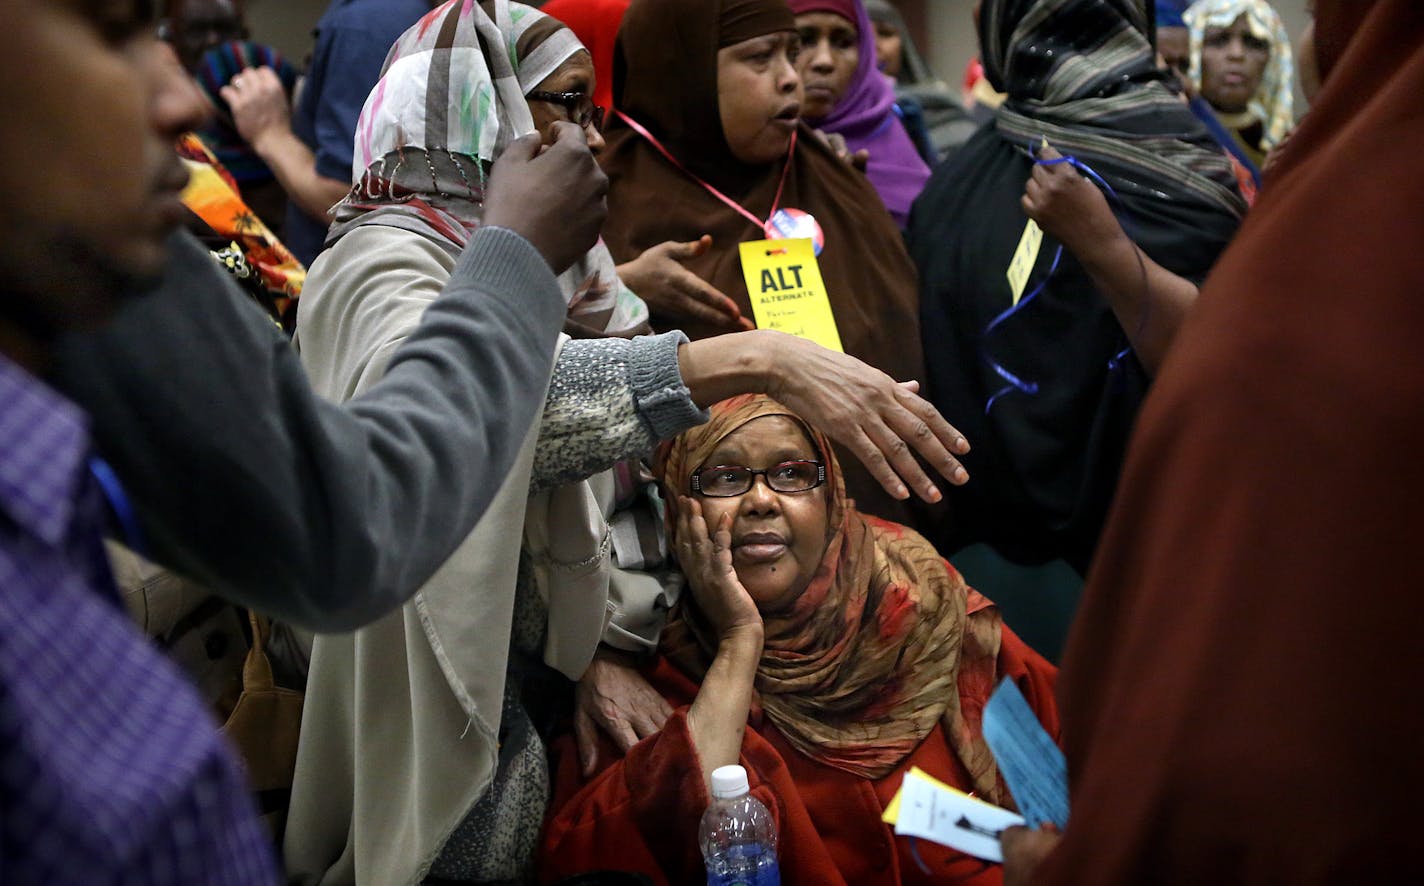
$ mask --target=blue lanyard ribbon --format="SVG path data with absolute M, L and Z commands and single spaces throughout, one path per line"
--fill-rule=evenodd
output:
M 1015 391 L 1034 397 L 1039 391 L 1039 383 L 1022 378 L 1010 371 L 989 354 L 986 341 L 992 333 L 1029 304 L 1042 293 L 1057 271 L 1063 255 L 1063 246 L 1058 244 L 1047 274 L 1025 297 L 998 315 L 986 326 L 981 338 L 981 353 L 987 364 L 1007 384 L 988 399 L 985 406 L 985 415 L 989 413 L 1000 398 Z M 1091 180 L 1119 207 L 1123 207 L 1123 202 L 1112 186 L 1089 166 L 1074 156 L 1068 155 L 1053 159 L 1039 158 L 1035 147 L 1031 141 L 1028 152 L 1036 165 L 1049 166 L 1068 164 Z M 1108 361 L 1109 372 L 1116 373 L 1131 350 L 1130 345 L 1121 350 Z M 1145 326 L 1146 312 L 1145 307 L 1140 325 Z M 1127 225 L 1120 220 L 1126 230 Z
M 123 534 L 125 543 L 130 549 L 142 556 L 147 556 L 147 548 L 137 514 L 118 477 L 109 464 L 97 455 L 92 455 L 88 461 L 88 469 L 98 485 L 116 519 Z
M 991 369 L 1008 384 L 990 397 L 985 406 L 985 411 L 987 415 L 997 400 L 1004 395 L 1016 390 L 1031 396 L 1037 394 L 1039 389 L 1038 383 L 1021 379 L 991 357 L 985 348 L 984 357 Z M 1047 274 L 1028 295 L 993 319 L 985 329 L 983 335 L 986 339 L 996 329 L 1032 301 L 1042 292 L 1057 270 L 1063 254 L 1063 248 L 1061 244 L 1056 247 L 1053 259 Z

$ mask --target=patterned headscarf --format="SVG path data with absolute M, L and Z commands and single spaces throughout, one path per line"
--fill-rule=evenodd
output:
M 978 24 L 985 75 L 993 87 L 1009 96 L 997 113 L 996 125 L 1001 135 L 1022 145 L 1036 144 L 1042 136 L 1063 153 L 1077 156 L 1104 177 L 1120 195 L 1200 203 L 1243 217 L 1245 209 L 1230 160 L 1177 96 L 1163 85 L 1147 30 L 1148 15 L 1144 0 L 984 0 Z
M 530 7 L 507 0 L 450 0 L 432 10 L 398 39 L 388 55 L 381 77 L 367 99 L 356 129 L 352 192 L 335 208 L 335 221 L 327 237 L 328 246 L 361 224 L 384 224 L 424 235 L 458 255 L 482 220 L 484 185 L 491 164 L 513 140 L 535 130 L 525 95 L 584 47 L 564 24 Z M 626 336 L 648 331 L 647 306 L 619 281 L 612 257 L 601 242 L 558 279 L 570 301 L 568 332 L 576 336 L 603 335 Z
M 1263 0 L 1198 0 L 1183 15 L 1190 32 L 1190 77 L 1199 91 L 1202 80 L 1202 49 L 1206 31 L 1212 28 L 1229 28 L 1240 16 L 1245 16 L 1251 35 L 1270 44 L 1270 57 L 1257 92 L 1248 103 L 1246 111 L 1252 121 L 1262 123 L 1261 149 L 1266 152 L 1280 144 L 1294 124 L 1294 68 L 1291 39 L 1280 17 L 1271 5 Z
M 617 36 L 622 20 L 631 0 L 550 0 L 540 7 L 543 11 L 565 23 L 578 37 L 581 42 L 590 52 L 595 66 L 596 82 L 593 99 L 596 104 L 607 109 L 613 108 L 613 60 Z
M 970 588 L 926 540 L 908 528 L 859 513 L 845 495 L 840 467 L 825 436 L 802 425 L 827 467 L 828 524 L 826 553 L 807 587 L 787 612 L 763 615 L 766 639 L 754 683 L 766 715 L 797 750 L 815 760 L 865 778 L 877 779 L 891 772 L 940 723 L 981 796 L 1000 804 L 1011 802 L 981 734 L 982 710 L 961 704 L 961 697 L 987 698 L 996 679 L 1002 623 L 996 607 Z M 690 478 L 726 436 L 754 419 L 777 414 L 801 421 L 775 400 L 748 394 L 715 405 L 709 423 L 693 429 L 661 448 L 656 468 L 668 497 L 670 535 L 675 531 L 677 494 L 689 494 Z M 684 594 L 663 635 L 662 650 L 670 660 L 697 680 L 703 677 L 719 643 L 689 594 Z
M 214 255 L 285 328 L 290 329 L 295 321 L 295 303 L 305 282 L 306 270 L 240 196 L 236 182 L 219 160 L 196 133 L 186 133 L 178 139 L 176 148 L 189 173 L 189 181 L 181 195 L 183 204 L 223 241 L 232 244 L 225 255 Z

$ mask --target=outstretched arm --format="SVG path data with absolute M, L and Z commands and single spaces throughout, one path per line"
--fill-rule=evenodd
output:
M 705 420 L 702 409 L 741 393 L 764 393 L 780 401 L 859 457 L 894 497 L 904 499 L 913 491 L 927 501 L 936 502 L 942 495 L 914 458 L 916 452 L 951 483 L 964 484 L 969 476 L 954 455 L 968 452 L 968 442 L 908 383 L 900 383 L 856 358 L 829 350 L 807 340 L 773 331 L 756 330 L 689 342 L 678 333 L 631 339 L 576 340 L 566 343 L 556 368 L 544 414 L 535 468 L 535 488 L 582 479 L 622 459 L 645 455 L 655 444 Z
M 757 330 L 695 341 L 683 346 L 680 352 L 683 376 L 694 400 L 704 407 L 743 392 L 764 393 L 783 403 L 833 439 L 849 448 L 894 498 L 908 499 L 911 489 L 928 503 L 940 500 L 941 492 L 913 457 L 917 452 L 937 472 L 956 486 L 968 481 L 968 474 L 955 456 L 969 452 L 969 442 L 927 401 L 917 395 L 918 380 L 896 380 L 853 357 L 824 348 L 807 340 L 769 330 Z
M 151 555 L 243 603 L 314 630 L 348 630 L 399 606 L 434 572 L 478 521 L 510 467 L 538 410 L 566 307 L 549 264 L 561 269 L 594 243 L 605 211 L 606 184 L 576 127 L 566 123 L 557 143 L 539 156 L 537 137 L 512 145 L 493 172 L 486 207 L 501 226 L 477 231 L 446 284 L 369 392 L 343 407 L 316 397 L 291 347 L 191 236 L 175 236 L 170 273 L 159 290 L 133 300 L 108 329 L 61 341 L 51 380 L 90 412 L 96 444 L 120 475 L 140 516 Z

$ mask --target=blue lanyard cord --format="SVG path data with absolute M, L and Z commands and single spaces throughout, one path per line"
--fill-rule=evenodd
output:
M 1035 155 L 1035 165 L 1048 166 L 1060 165 L 1066 163 L 1081 172 L 1094 182 L 1116 203 L 1121 206 L 1122 202 L 1120 197 L 1108 183 L 1085 163 L 1070 155 L 1048 160 L 1039 158 Z
M 1036 395 L 1040 389 L 1038 383 L 1020 378 L 990 356 L 986 344 L 988 337 L 1011 317 L 1030 304 L 1046 287 L 1057 271 L 1063 254 L 1063 247 L 1060 243 L 1056 249 L 1049 270 L 1042 280 L 1021 300 L 995 317 L 985 328 L 981 338 L 981 354 L 994 373 L 1008 383 L 986 400 L 985 415 L 989 414 L 996 402 L 1006 394 L 1017 391 L 1030 396 Z M 1030 142 L 1028 153 L 1036 165 L 1049 166 L 1068 164 L 1085 176 L 1103 190 L 1106 196 L 1125 212 L 1123 201 L 1109 183 L 1085 163 L 1070 155 L 1052 159 L 1043 159 L 1037 156 L 1037 148 Z M 1134 251 L 1142 278 L 1144 294 L 1143 310 L 1139 322 L 1139 337 L 1145 328 L 1150 304 L 1147 273 L 1141 250 L 1133 240 Z M 1108 360 L 1109 373 L 1116 373 L 1131 350 L 1130 344 Z M 1130 230 L 1126 220 L 1120 219 L 1125 231 Z
M 125 542 L 130 549 L 142 556 L 147 556 L 147 548 L 137 515 L 119 479 L 110 465 L 95 454 L 88 459 L 88 469 L 98 484 L 123 533 Z
M 985 406 L 985 413 L 988 414 L 997 400 L 1004 395 L 1016 390 L 1030 396 L 1038 394 L 1039 383 L 1024 380 L 1015 375 L 1001 364 L 990 357 L 985 348 L 984 357 L 991 369 L 1008 384 L 990 397 Z M 1044 289 L 1057 270 L 1063 254 L 1063 248 L 1061 244 L 1056 248 L 1049 271 L 1031 292 L 1017 303 L 1001 313 L 990 322 L 983 333 L 985 338 L 1008 319 L 1035 299 Z

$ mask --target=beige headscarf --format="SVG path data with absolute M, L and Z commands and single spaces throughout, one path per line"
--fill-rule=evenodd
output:
M 1261 150 L 1265 153 L 1280 144 L 1295 124 L 1294 105 L 1294 68 L 1290 36 L 1276 10 L 1266 0 L 1198 0 L 1183 14 L 1190 34 L 1190 77 L 1198 91 L 1203 83 L 1202 50 L 1206 31 L 1214 27 L 1227 28 L 1244 15 L 1251 34 L 1270 44 L 1270 57 L 1255 95 L 1251 97 L 1244 113 L 1233 118 L 1219 111 L 1218 115 L 1231 129 L 1241 129 L 1258 122 L 1262 125 Z
M 530 497 L 538 425 L 525 438 L 519 457 L 483 518 L 454 554 L 402 609 L 354 633 L 317 637 L 313 645 L 306 704 L 284 852 L 290 876 L 303 883 L 415 884 L 425 877 L 444 844 L 489 787 L 498 765 L 498 739 L 522 548 L 528 550 L 534 588 L 548 612 L 544 661 L 575 680 L 585 670 L 609 617 L 609 533 L 605 509 L 587 482 L 558 487 Z M 397 186 L 393 202 L 345 207 L 346 228 L 312 269 L 297 339 L 315 390 L 336 400 L 355 397 L 382 376 L 391 355 L 449 277 L 464 238 L 477 221 L 478 205 L 465 193 L 403 194 Z M 426 39 L 474 40 L 498 23 L 499 45 L 515 55 L 518 42 L 509 28 L 532 30 L 541 14 L 500 0 L 478 4 L 461 0 L 435 9 L 401 38 L 389 59 L 385 75 L 366 106 L 388 115 L 400 111 L 392 96 L 424 94 L 416 86 L 434 81 L 429 62 L 414 64 L 414 53 L 439 50 Z M 573 274 L 559 279 L 576 315 L 581 291 Z M 611 309 L 591 319 L 606 330 L 629 315 Z M 486 124 L 502 125 L 512 114 L 489 113 Z
M 452 1 L 438 7 L 402 35 L 389 52 L 381 78 L 368 97 L 357 126 L 352 191 L 334 208 L 335 220 L 325 242 L 329 246 L 359 227 L 379 223 L 422 234 L 457 256 L 483 219 L 483 198 L 488 168 L 510 142 L 535 128 L 525 97 L 570 57 L 586 50 L 571 30 L 557 20 L 521 3 Z M 619 281 L 612 256 L 601 241 L 558 278 L 570 302 L 566 331 L 575 337 L 628 336 L 650 332 L 646 304 Z M 486 55 L 486 46 L 504 47 L 506 54 Z

